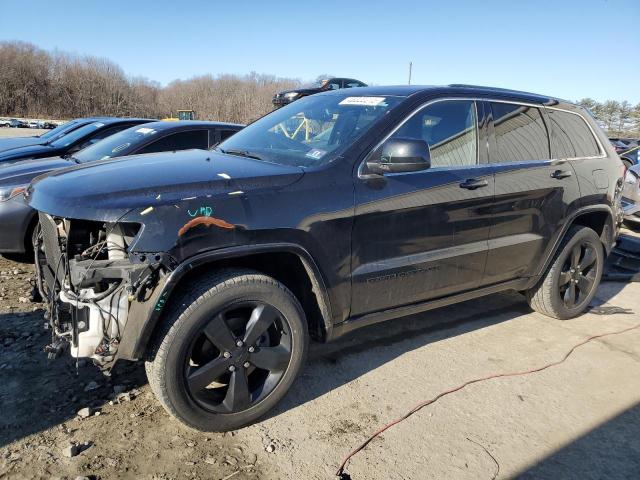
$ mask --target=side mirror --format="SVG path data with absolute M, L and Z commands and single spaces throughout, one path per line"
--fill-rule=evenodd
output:
M 366 163 L 368 170 L 372 173 L 382 175 L 388 173 L 398 173 L 419 171 L 427 169 L 431 167 L 430 151 L 427 143 L 423 140 L 407 138 L 395 138 L 389 140 L 383 144 L 379 158 L 376 156 Z

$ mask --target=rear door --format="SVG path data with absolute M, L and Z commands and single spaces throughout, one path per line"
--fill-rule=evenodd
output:
M 570 163 L 563 159 L 552 159 L 547 123 L 544 110 L 537 106 L 491 100 L 485 106 L 491 113 L 489 144 L 489 159 L 495 169 L 495 203 L 493 211 L 493 225 L 491 229 L 485 279 L 489 284 L 535 275 L 542 263 L 550 245 L 565 222 L 573 202 L 580 198 L 577 179 Z
M 477 119 L 483 117 L 481 106 L 478 111 L 476 101 L 460 99 L 431 102 L 411 115 L 389 138 L 411 138 L 425 140 L 430 148 L 432 168 L 418 172 L 389 174 L 382 177 L 370 177 L 359 175 L 356 179 L 356 202 L 352 246 L 352 316 L 419 302 L 478 287 L 483 280 L 491 218 L 491 205 L 494 193 L 492 169 L 486 162 L 486 141 L 483 137 L 484 128 L 478 128 Z

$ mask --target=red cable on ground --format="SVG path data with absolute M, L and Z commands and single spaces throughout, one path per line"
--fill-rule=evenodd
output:
M 578 348 L 596 339 L 609 336 L 621 334 L 636 329 L 640 328 L 640 324 L 621 330 L 592 336 L 581 342 L 575 345 L 558 361 L 547 364 L 541 367 L 529 370 L 517 372 L 495 374 L 471 380 L 464 383 L 456 387 L 440 393 L 431 399 L 417 404 L 413 407 L 404 415 L 383 426 L 371 435 L 360 445 L 345 457 L 337 471 L 336 476 L 342 476 L 345 468 L 350 459 L 366 447 L 371 441 L 390 428 L 408 418 L 415 413 L 425 407 L 434 403 L 444 396 L 454 393 L 463 389 L 469 385 L 497 378 L 520 376 L 536 373 L 561 364 L 566 361 L 573 352 Z

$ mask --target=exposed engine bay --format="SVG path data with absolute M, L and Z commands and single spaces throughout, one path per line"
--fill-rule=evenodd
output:
M 52 332 L 52 343 L 47 349 L 51 357 L 59 356 L 68 346 L 73 357 L 90 357 L 98 365 L 109 366 L 116 357 L 128 316 L 131 302 L 144 297 L 146 292 L 155 288 L 162 263 L 154 259 L 150 262 L 142 255 L 130 261 L 129 248 L 142 226 L 132 223 L 113 223 L 55 218 L 40 212 L 40 229 L 34 242 L 36 261 L 37 287 L 46 305 L 46 317 Z

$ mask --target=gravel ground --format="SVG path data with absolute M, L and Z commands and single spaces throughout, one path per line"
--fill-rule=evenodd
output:
M 254 425 L 230 434 L 205 434 L 187 429 L 169 417 L 152 396 L 141 365 L 122 365 L 108 378 L 95 367 L 66 358 L 49 361 L 41 350 L 48 340 L 41 304 L 28 303 L 32 268 L 0 258 L 0 478 L 65 478 L 226 479 L 330 479 L 344 456 L 376 429 L 406 412 L 415 404 L 471 379 L 494 373 L 532 369 L 560 359 L 572 346 L 591 336 L 640 324 L 640 284 L 603 283 L 587 315 L 562 323 L 530 311 L 520 294 L 500 294 L 366 328 L 330 345 L 313 345 L 307 366 L 288 396 L 269 417 Z M 640 329 L 601 339 L 579 348 L 566 362 L 537 374 L 486 381 L 447 396 L 384 433 L 351 461 L 347 469 L 353 480 L 387 479 L 600 478 L 617 479 L 640 478 Z
M 28 136 L 38 136 L 50 131 L 45 129 L 26 129 L 4 128 L 0 128 L 0 138 L 6 138 Z
M 287 398 L 268 419 L 233 434 L 204 434 L 184 428 L 166 414 L 152 396 L 140 365 L 127 364 L 106 378 L 93 365 L 76 364 L 67 357 L 49 362 L 41 351 L 49 336 L 43 329 L 42 305 L 23 303 L 29 293 L 30 268 L 0 258 L 0 477 L 23 478 L 94 476 L 98 478 L 228 478 L 331 478 L 342 457 L 374 430 L 405 412 L 414 404 L 465 381 L 491 373 L 528 369 L 561 358 L 572 346 L 591 335 L 620 329 L 640 322 L 638 312 L 639 284 L 603 284 L 589 314 L 561 323 L 531 312 L 518 294 L 502 294 L 367 328 L 331 345 L 314 345 L 307 367 Z M 355 479 L 493 478 L 499 464 L 499 478 L 640 478 L 640 330 L 591 342 L 558 367 L 530 376 L 494 380 L 473 386 L 445 398 L 383 434 L 350 462 L 348 473 Z M 78 455 L 68 459 L 64 449 L 89 442 Z M 99 414 L 82 419 L 76 414 L 86 406 Z

